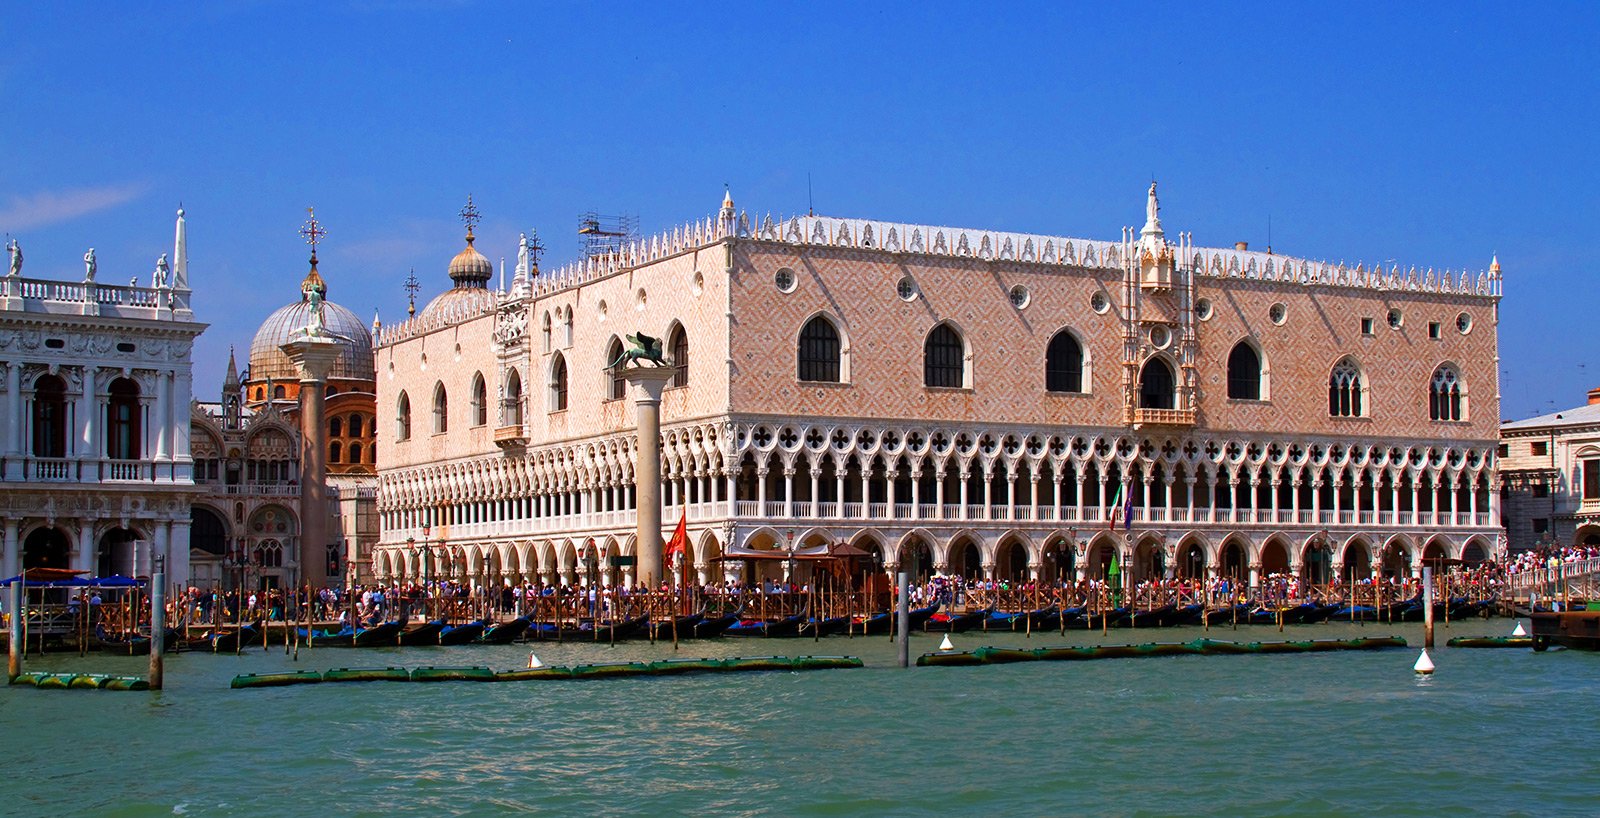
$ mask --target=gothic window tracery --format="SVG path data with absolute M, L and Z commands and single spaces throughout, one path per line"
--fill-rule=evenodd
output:
M 1347 357 L 1340 360 L 1335 366 L 1330 374 L 1329 389 L 1329 416 L 1340 417 L 1365 417 L 1365 386 L 1364 377 L 1359 367 L 1353 359 Z
M 1459 373 L 1454 367 L 1447 364 L 1439 367 L 1434 371 L 1429 388 L 1429 410 L 1431 420 L 1459 421 L 1464 419 L 1463 390 Z

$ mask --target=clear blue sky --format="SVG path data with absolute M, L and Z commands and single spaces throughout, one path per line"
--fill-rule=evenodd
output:
M 403 278 L 414 267 L 428 297 L 448 285 L 444 267 L 461 245 L 457 211 L 471 192 L 485 216 L 479 247 L 494 260 L 515 256 L 517 232 L 536 226 L 550 248 L 546 267 L 577 255 L 576 215 L 585 210 L 638 213 L 646 233 L 713 213 L 728 183 L 740 207 L 761 213 L 804 210 L 809 176 L 817 210 L 828 214 L 1116 239 L 1121 226 L 1142 224 L 1143 191 L 1153 173 L 1161 182 L 1164 224 L 1210 246 L 1266 242 L 1269 216 L 1275 251 L 1313 258 L 1480 270 L 1498 253 L 1506 274 L 1500 333 L 1504 418 L 1578 405 L 1600 376 L 1591 326 L 1600 300 L 1593 255 L 1600 119 L 1600 4 L 1072 4 L 369 3 L 12 4 L 0 18 L 0 230 L 21 237 L 31 276 L 81 277 L 83 249 L 96 246 L 103 280 L 147 277 L 157 255 L 170 249 L 173 211 L 181 200 L 188 212 L 195 309 L 211 326 L 195 352 L 195 393 L 214 398 L 231 344 L 244 356 L 257 323 L 296 296 L 307 253 L 296 232 L 311 204 L 331 231 L 322 255 L 331 300 L 390 323 L 404 316 Z

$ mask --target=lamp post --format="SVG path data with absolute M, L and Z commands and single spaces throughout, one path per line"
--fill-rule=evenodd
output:
M 794 558 L 795 552 L 795 531 L 791 528 L 786 531 L 786 549 L 788 556 L 785 572 L 785 582 L 792 585 L 793 581 Z

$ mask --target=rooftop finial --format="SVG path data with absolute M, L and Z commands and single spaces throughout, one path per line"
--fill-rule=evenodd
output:
M 1492 262 L 1489 269 L 1490 273 L 1498 275 L 1502 271 L 1499 263 L 1497 253 L 1492 257 Z
M 314 207 L 307 207 L 308 219 L 298 232 L 312 248 L 311 263 L 314 269 L 317 261 L 316 254 L 317 248 L 327 231 L 316 218 L 314 212 Z
M 474 231 L 476 226 L 481 220 L 481 212 L 474 206 L 471 195 L 469 193 L 467 204 L 463 207 L 459 213 L 460 218 L 467 228 L 466 240 L 470 245 L 474 239 Z
M 403 289 L 407 291 L 408 295 L 408 316 L 415 316 L 415 296 L 420 288 L 420 283 L 414 273 L 414 268 L 412 268 L 403 284 Z

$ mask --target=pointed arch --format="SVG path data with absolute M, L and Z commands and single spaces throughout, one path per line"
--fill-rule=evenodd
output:
M 1089 377 L 1088 359 L 1085 346 L 1075 332 L 1067 328 L 1062 328 L 1056 332 L 1047 345 L 1045 365 L 1045 385 L 1048 392 L 1083 393 L 1092 391 L 1086 386 L 1093 380 Z
M 523 422 L 523 395 L 522 382 L 519 370 L 514 367 L 507 369 L 506 382 L 502 404 L 502 424 L 508 426 L 521 426 Z
M 846 383 L 847 377 L 845 336 L 835 318 L 827 313 L 816 313 L 803 323 L 796 345 L 798 381 Z
M 411 435 L 411 408 L 408 394 L 403 389 L 397 398 L 396 419 L 396 441 L 407 441 Z
M 622 342 L 616 335 L 611 336 L 606 348 L 605 357 L 608 366 L 605 372 L 605 392 L 606 400 L 620 400 L 626 397 L 627 384 L 620 361 L 624 352 L 624 347 Z M 619 362 L 615 366 L 612 362 Z
M 670 387 L 686 387 L 689 383 L 689 342 L 686 331 L 680 322 L 674 321 L 668 331 L 666 348 L 670 357 L 670 363 L 674 371 Z
M 1264 357 L 1253 339 L 1247 338 L 1238 341 L 1230 352 L 1227 362 L 1227 398 L 1237 400 L 1263 400 L 1267 399 Z
M 472 379 L 470 401 L 471 407 L 470 426 L 486 426 L 488 417 L 488 406 L 485 381 L 481 371 L 475 371 Z
M 1428 387 L 1430 419 L 1436 421 L 1462 421 L 1466 419 L 1466 389 L 1458 368 L 1453 363 L 1443 363 L 1434 370 Z
M 436 382 L 433 394 L 433 434 L 442 434 L 448 432 L 448 398 L 446 389 L 441 380 Z
M 552 412 L 565 411 L 568 407 L 568 370 L 564 355 L 560 352 L 552 353 L 548 386 L 548 411 Z
M 1164 356 L 1158 355 L 1149 358 L 1141 368 L 1139 383 L 1139 408 L 1152 409 L 1173 409 L 1176 405 L 1176 379 L 1173 368 Z
M 925 338 L 924 347 L 924 386 L 932 388 L 970 388 L 971 383 L 968 348 L 965 336 L 948 321 L 942 321 L 934 326 Z
M 1368 407 L 1367 380 L 1359 364 L 1354 357 L 1348 355 L 1341 358 L 1331 369 L 1329 379 L 1329 415 L 1335 417 L 1366 417 Z

